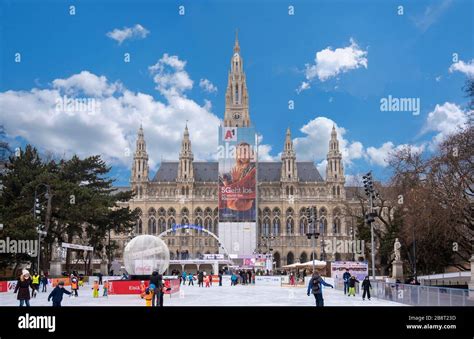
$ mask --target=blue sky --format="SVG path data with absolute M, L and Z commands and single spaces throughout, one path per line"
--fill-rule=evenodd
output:
M 385 179 L 391 174 L 385 160 L 391 150 L 407 145 L 430 152 L 436 148 L 436 144 L 466 120 L 466 101 L 462 88 L 468 76 L 474 76 L 473 2 L 468 0 L 418 1 L 75 1 L 75 15 L 70 15 L 70 3 L 63 1 L 7 1 L 1 0 L 0 119 L 14 148 L 30 142 L 42 150 L 68 156 L 74 153 L 81 155 L 102 154 L 113 167 L 113 173 L 118 185 L 127 184 L 137 127 L 143 123 L 153 174 L 161 159 L 176 160 L 185 120 L 189 120 L 189 129 L 196 159 L 211 159 L 217 144 L 217 125 L 224 113 L 224 98 L 235 33 L 237 28 L 247 78 L 252 122 L 263 137 L 261 155 L 263 160 L 277 159 L 282 149 L 286 127 L 291 128 L 299 160 L 314 160 L 323 175 L 330 130 L 334 122 L 337 126 L 345 157 L 346 173 L 355 176 L 373 168 L 376 178 Z M 57 112 L 57 98 L 93 98 L 101 107 L 93 112 Z M 390 97 L 419 100 L 420 111 L 417 116 L 408 111 L 381 111 L 381 99 Z M 294 101 L 294 110 L 287 109 L 289 100 Z M 130 53 L 130 62 L 124 62 L 124 53 Z M 184 6 L 185 14 L 179 15 L 179 5 Z M 15 62 L 16 53 L 21 53 L 21 62 Z M 215 87 L 199 86 L 201 80 Z M 289 5 L 294 6 L 294 15 L 289 15 Z M 310 87 L 298 92 L 304 82 Z

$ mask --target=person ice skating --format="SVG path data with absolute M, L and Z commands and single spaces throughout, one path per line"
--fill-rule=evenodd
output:
M 75 293 L 71 296 L 78 297 L 79 282 L 77 277 L 73 275 L 72 274 L 70 279 L 71 285 L 71 290 Z
M 210 287 L 210 276 L 208 275 L 204 278 L 205 282 L 205 287 L 207 287 L 205 288 Z
M 92 291 L 93 289 L 93 298 L 98 298 L 99 296 L 99 284 L 97 280 L 95 280 L 93 284 Z
M 143 299 L 145 295 L 146 291 L 145 281 L 144 283 L 143 279 L 140 284 L 140 297 Z
M 109 282 L 106 279 L 103 284 L 103 297 L 108 297 Z
M 42 275 L 40 281 L 40 283 L 42 287 L 42 292 L 47 292 L 47 288 L 48 280 L 46 276 L 44 275 Z
M 22 272 L 22 274 L 18 280 L 15 288 L 14 293 L 18 293 L 17 298 L 20 302 L 20 307 L 21 307 L 25 304 L 28 308 L 30 305 L 30 295 L 29 288 L 31 288 L 34 292 L 34 288 L 32 285 L 32 281 L 31 277 L 29 273 L 25 268 Z
M 351 273 L 350 275 L 349 269 L 346 269 L 346 271 L 343 275 L 342 277 L 344 282 L 344 293 L 345 295 L 348 291 L 349 284 L 349 280 L 351 277 Z
M 204 278 L 204 274 L 202 271 L 198 273 L 198 286 L 200 287 L 204 287 L 204 282 L 203 284 Z
M 152 290 L 150 288 L 146 288 L 144 295 L 145 303 L 145 304 L 147 307 L 151 307 L 152 305 L 152 300 L 154 299 L 154 295 Z
M 182 279 L 183 285 L 185 285 L 187 280 L 187 274 L 184 270 L 182 274 Z
M 212 270 L 209 276 L 209 283 L 211 287 L 212 285 L 212 281 L 213 273 Z
M 356 279 L 356 277 L 355 276 L 351 276 L 348 283 L 349 287 L 349 292 L 348 296 L 355 296 L 355 284 L 360 282 Z
M 218 274 L 219 282 L 219 286 L 222 286 L 222 277 L 223 273 L 222 275 L 222 270 L 219 270 Z
M 295 286 L 295 277 L 293 273 L 290 274 L 290 280 L 289 278 L 290 284 L 291 286 Z
M 150 278 L 150 287 L 153 291 L 154 295 L 154 297 L 152 300 L 152 306 L 156 305 L 155 301 L 155 297 L 158 304 L 157 306 L 162 306 L 163 297 L 162 293 L 163 285 L 162 275 L 157 272 L 158 271 L 153 271 L 153 272 Z
M 188 286 L 193 285 L 194 287 L 194 278 L 193 273 L 189 273 L 188 275 L 188 279 L 189 283 L 188 281 Z
M 63 294 L 65 293 L 69 295 L 73 294 L 64 288 L 64 281 L 60 281 L 52 291 L 48 297 L 48 303 L 52 298 L 52 306 L 55 307 L 61 307 L 61 303 L 63 298 Z
M 238 277 L 237 276 L 235 273 L 232 273 L 231 280 L 231 286 L 236 286 L 237 284 Z
M 34 289 L 32 293 L 32 297 L 35 298 L 36 298 L 36 296 L 39 291 L 40 278 L 39 274 L 35 272 L 32 277 L 32 285 Z
M 308 285 L 307 291 L 307 295 L 310 296 L 310 292 L 314 295 L 316 302 L 316 306 L 319 307 L 323 307 L 324 305 L 324 300 L 322 294 L 322 289 L 321 285 L 327 286 L 333 288 L 335 288 L 330 284 L 325 282 L 319 274 L 319 272 L 315 271 Z
M 102 273 L 99 273 L 98 275 L 99 281 L 99 285 L 102 285 L 103 283 L 102 279 L 103 277 Z
M 370 284 L 369 276 L 366 276 L 362 283 L 363 292 L 362 299 L 365 300 L 365 299 L 366 294 L 369 301 L 371 300 L 370 289 L 372 289 L 371 282 Z

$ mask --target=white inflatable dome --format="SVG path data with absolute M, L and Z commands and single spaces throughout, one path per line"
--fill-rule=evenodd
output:
M 125 268 L 130 275 L 150 275 L 154 271 L 158 271 L 161 275 L 165 272 L 169 265 L 170 254 L 166 243 L 158 237 L 151 235 L 140 235 L 133 238 L 127 245 L 124 250 L 124 262 Z

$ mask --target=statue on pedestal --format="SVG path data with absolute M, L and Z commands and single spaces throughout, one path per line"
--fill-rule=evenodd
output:
M 394 255 L 395 261 L 399 261 L 401 260 L 401 256 L 400 251 L 401 245 L 398 239 L 398 238 L 395 239 L 394 248 Z

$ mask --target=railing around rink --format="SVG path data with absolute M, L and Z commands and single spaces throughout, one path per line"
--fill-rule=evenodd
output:
M 474 300 L 469 300 L 468 296 L 469 292 L 467 289 L 461 289 L 430 286 L 416 285 L 395 283 L 391 283 L 380 281 L 371 281 L 371 297 L 405 304 L 413 306 L 474 306 Z M 335 284 L 335 289 L 344 290 L 344 285 L 342 280 L 337 280 Z M 356 284 L 356 292 L 359 296 L 362 293 L 361 288 L 361 283 Z

